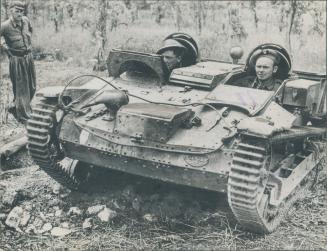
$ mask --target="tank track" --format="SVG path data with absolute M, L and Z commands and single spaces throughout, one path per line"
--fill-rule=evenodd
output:
M 31 117 L 27 122 L 27 132 L 28 142 L 27 147 L 30 154 L 36 164 L 41 168 L 50 176 L 58 182 L 70 189 L 75 190 L 80 187 L 80 182 L 74 175 L 74 167 L 77 165 L 72 165 L 74 160 L 66 158 L 62 161 L 64 155 L 57 138 L 56 133 L 56 129 L 58 125 L 56 121 L 56 113 L 58 109 L 56 105 L 49 104 L 44 100 L 40 100 L 34 105 Z
M 268 205 L 269 197 L 269 189 L 268 174 L 271 152 L 270 145 L 267 140 L 261 139 L 257 139 L 255 143 L 252 141 L 243 140 L 238 144 L 234 150 L 233 160 L 228 182 L 228 201 L 234 215 L 241 225 L 252 232 L 261 233 L 271 233 L 277 227 L 284 216 L 299 197 L 303 196 L 304 192 L 310 184 L 307 177 L 290 195 L 286 199 L 279 207 L 273 207 Z

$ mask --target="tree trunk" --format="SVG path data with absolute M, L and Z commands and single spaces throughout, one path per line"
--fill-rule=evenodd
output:
M 291 34 L 294 22 L 295 17 L 297 10 L 297 4 L 298 4 L 297 0 L 292 0 L 289 2 L 290 6 L 290 13 L 288 25 L 287 37 L 287 41 L 289 50 L 292 58 L 293 53 L 292 52 Z
M 107 0 L 99 0 L 99 4 L 98 6 L 100 15 L 99 16 L 96 26 L 96 38 L 98 43 L 97 44 L 97 68 L 101 67 L 105 61 L 105 56 L 104 54 L 107 43 Z
M 176 3 L 176 25 L 179 32 L 181 29 L 182 16 L 181 9 L 178 3 Z
M 258 25 L 258 22 L 259 20 L 257 16 L 256 9 L 256 0 L 251 0 L 250 3 L 250 9 L 252 10 L 254 17 L 255 26 L 257 29 Z
M 202 30 L 202 15 L 201 17 L 202 10 L 202 6 L 200 1 L 196 1 L 198 2 L 194 2 L 193 9 L 194 7 L 194 15 L 195 19 L 196 27 L 198 34 L 201 34 Z

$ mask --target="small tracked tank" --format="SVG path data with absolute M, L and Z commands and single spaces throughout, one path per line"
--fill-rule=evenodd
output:
M 265 44 L 257 47 L 251 53 L 259 49 L 273 49 L 282 55 L 283 69 L 278 73 L 284 81 L 277 92 L 261 90 L 250 88 L 255 75 L 250 63 L 250 53 L 245 65 L 211 60 L 196 61 L 195 64 L 173 70 L 171 74 L 167 75 L 161 56 L 130 51 L 112 50 L 108 58 L 109 77 L 105 79 L 94 76 L 80 76 L 72 80 L 64 87 L 50 87 L 39 90 L 32 103 L 33 113 L 27 124 L 29 153 L 40 167 L 54 179 L 71 189 L 85 188 L 94 165 L 173 183 L 205 189 L 227 194 L 229 204 L 236 218 L 243 227 L 253 232 L 270 233 L 276 228 L 292 205 L 313 180 L 312 175 L 326 153 L 326 75 L 294 71 L 295 77 L 290 75 L 291 61 L 286 49 L 274 44 Z

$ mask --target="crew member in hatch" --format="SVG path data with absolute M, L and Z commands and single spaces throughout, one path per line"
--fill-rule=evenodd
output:
M 179 42 L 173 39 L 166 39 L 165 41 L 164 39 L 164 44 L 157 52 L 157 54 L 159 54 L 163 56 L 163 60 L 166 65 L 169 72 L 170 73 L 173 69 L 178 68 L 182 66 L 182 63 L 183 57 L 186 51 L 186 47 L 184 46 Z
M 283 81 L 275 77 L 275 75 L 279 67 L 280 57 L 274 50 L 265 49 L 260 51 L 262 52 L 252 54 L 254 58 L 249 60 L 255 62 L 255 66 L 256 77 L 254 81 L 251 86 L 253 88 L 266 90 L 271 91 L 277 91 Z

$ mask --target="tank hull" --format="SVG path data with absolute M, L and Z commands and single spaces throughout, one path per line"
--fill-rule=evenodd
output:
M 71 142 L 63 142 L 64 150 L 70 153 L 68 157 L 79 160 L 86 163 L 132 174 L 155 179 L 176 184 L 184 185 L 209 190 L 226 193 L 227 189 L 227 185 L 228 175 L 218 171 L 225 168 L 219 168 L 219 164 L 217 164 L 217 172 L 210 172 L 206 170 L 206 167 L 184 167 L 146 160 L 142 160 L 135 158 L 119 155 L 95 148 L 92 146 L 76 145 Z M 216 155 L 221 155 L 221 153 L 216 153 Z

